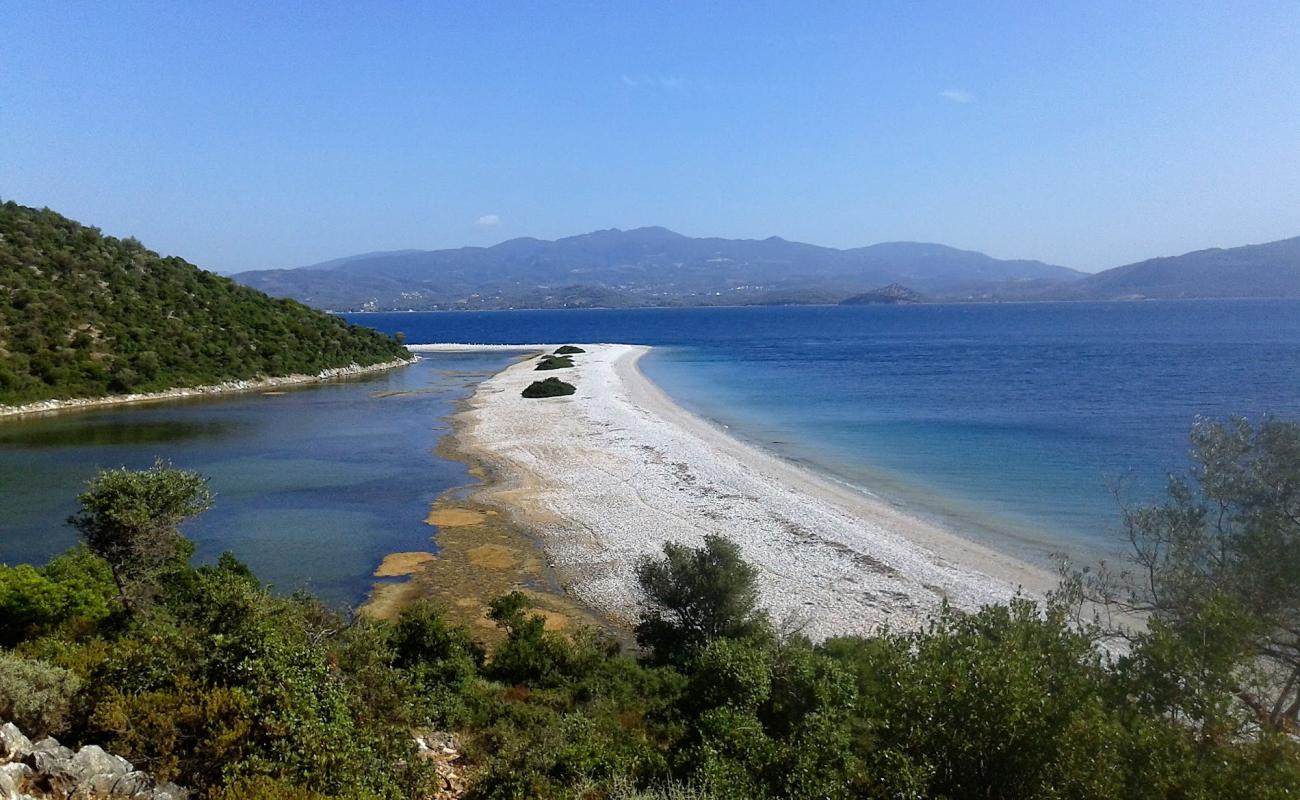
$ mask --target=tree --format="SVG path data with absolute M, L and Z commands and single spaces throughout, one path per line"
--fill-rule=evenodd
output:
M 721 536 L 708 535 L 699 549 L 675 543 L 665 543 L 663 559 L 643 558 L 637 569 L 638 581 L 646 596 L 646 610 L 636 628 L 637 643 L 651 651 L 653 659 L 661 663 L 681 662 L 715 639 L 725 638 L 768 637 L 771 631 L 766 612 L 759 608 L 755 568 L 744 561 L 737 546 Z
M 89 549 L 108 563 L 124 605 L 131 611 L 152 595 L 156 581 L 168 568 L 184 564 L 193 553 L 193 545 L 180 533 L 178 526 L 184 521 L 208 509 L 213 501 L 205 478 L 197 473 L 176 469 L 160 459 L 149 469 L 136 471 L 125 469 L 105 470 L 88 482 L 86 491 L 79 496 L 81 512 L 69 518 L 69 523 L 80 531 Z
M 1215 695 L 1234 697 L 1248 709 L 1251 722 L 1272 731 L 1298 731 L 1300 719 L 1300 425 L 1267 418 L 1256 429 L 1242 417 L 1223 422 L 1198 419 L 1191 430 L 1193 466 L 1186 477 L 1171 477 L 1165 502 L 1124 512 L 1124 524 L 1137 574 L 1119 578 L 1104 571 L 1079 583 L 1089 597 L 1149 619 L 1148 631 L 1134 636 L 1136 648 L 1126 664 L 1145 676 L 1137 693 L 1205 726 L 1222 713 Z

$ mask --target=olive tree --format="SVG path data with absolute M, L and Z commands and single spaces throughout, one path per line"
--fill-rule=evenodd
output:
M 755 568 L 743 560 L 738 546 L 721 536 L 709 535 L 704 538 L 703 546 L 698 548 L 670 542 L 664 545 L 662 559 L 643 558 L 637 569 L 638 582 L 645 595 L 646 609 L 636 629 L 637 642 L 650 650 L 655 660 L 664 663 L 684 660 L 715 639 L 770 635 L 770 626 L 766 612 L 759 607 Z
M 1074 578 L 1080 595 L 1144 618 L 1145 630 L 1125 632 L 1135 645 L 1125 663 L 1143 677 L 1138 699 L 1175 709 L 1200 723 L 1227 713 L 1221 698 L 1233 698 L 1248 710 L 1249 722 L 1266 730 L 1297 732 L 1300 720 L 1300 425 L 1268 418 L 1255 427 L 1241 417 L 1223 422 L 1198 418 L 1191 431 L 1193 466 L 1186 475 L 1171 477 L 1165 502 L 1125 511 L 1123 517 L 1133 570 L 1124 574 L 1102 572 Z
M 160 459 L 146 470 L 115 469 L 103 471 L 88 482 L 86 490 L 79 496 L 81 510 L 68 521 L 80 531 L 89 549 L 108 563 L 124 605 L 132 611 L 151 596 L 156 579 L 170 567 L 184 563 L 193 553 L 193 545 L 179 531 L 179 524 L 211 507 L 212 497 L 205 478 L 197 473 L 174 468 Z

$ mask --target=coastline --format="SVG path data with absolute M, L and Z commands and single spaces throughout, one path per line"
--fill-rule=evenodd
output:
M 507 480 L 473 450 L 465 447 L 463 414 L 469 409 L 467 397 L 450 417 L 451 432 L 440 441 L 435 451 L 442 458 L 464 462 L 474 483 L 445 490 L 433 503 L 424 521 L 432 528 L 430 551 L 389 553 L 372 573 L 375 580 L 359 612 L 372 618 L 395 619 L 403 609 L 420 600 L 436 603 L 456 622 L 466 625 L 485 641 L 499 640 L 503 633 L 488 616 L 490 600 L 516 590 L 526 595 L 551 631 L 572 631 L 581 627 L 601 628 L 626 641 L 630 632 L 602 616 L 567 592 L 546 560 L 544 547 L 530 531 L 485 497 Z M 455 352 L 478 350 L 519 352 L 519 361 L 527 363 L 553 345 L 414 345 L 418 352 Z
M 637 362 L 650 348 L 630 345 L 583 345 L 588 351 L 560 376 L 578 386 L 575 396 L 537 401 L 520 398 L 520 390 L 537 377 L 529 357 L 483 381 L 454 420 L 456 447 L 485 468 L 490 479 L 470 492 L 474 504 L 495 511 L 540 545 L 558 582 L 578 601 L 621 627 L 634 623 L 639 609 L 633 569 L 641 556 L 658 554 L 668 540 L 696 544 L 709 532 L 734 540 L 760 573 L 761 599 L 779 626 L 817 638 L 920 624 L 945 600 L 962 609 L 1005 601 L 1018 593 L 1035 598 L 1056 585 L 1054 575 L 974 542 L 742 441 L 677 405 L 640 371 Z
M 319 382 L 382 371 L 408 365 L 419 359 L 414 355 L 409 359 L 399 359 L 366 366 L 354 363 L 346 367 L 328 368 L 314 375 L 301 374 L 257 379 L 229 381 L 217 384 L 194 387 L 180 387 L 156 392 L 107 396 L 95 398 L 77 398 L 37 401 L 17 406 L 0 406 L 0 420 L 17 417 L 50 414 L 120 405 L 137 404 L 184 398 L 253 391 Z

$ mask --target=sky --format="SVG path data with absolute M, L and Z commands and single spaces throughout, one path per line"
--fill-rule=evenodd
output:
M 845 248 L 892 240 L 934 241 L 1006 258 L 1034 258 L 1092 271 L 1149 257 L 1300 236 L 1300 2 L 870 3 L 631 3 L 31 2 L 0 0 L 0 199 L 44 207 L 218 271 L 292 267 L 368 251 L 486 245 L 518 236 L 553 238 L 601 229 L 662 225 L 688 235 L 789 239 Z

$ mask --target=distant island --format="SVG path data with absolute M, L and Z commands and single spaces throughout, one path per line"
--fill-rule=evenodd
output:
M 1201 251 L 1122 266 L 1092 275 L 1066 267 L 1033 260 L 1007 260 L 939 244 L 894 242 L 849 249 L 834 249 L 772 237 L 760 240 L 685 237 L 659 226 L 629 230 L 611 229 L 549 241 L 530 238 L 513 239 L 494 246 L 427 251 L 416 250 L 370 253 L 298 268 L 248 271 L 233 276 L 237 281 L 275 296 L 292 298 L 315 307 L 339 311 L 458 310 L 525 308 L 617 308 L 737 305 L 837 304 L 897 284 L 932 302 L 1111 300 L 1235 297 L 1300 297 L 1300 237 L 1261 245 Z
M 396 340 L 288 299 L 276 299 L 174 257 L 164 258 L 133 239 L 112 238 L 48 209 L 39 210 L 8 202 L 0 204 L 0 407 L 39 401 L 146 393 L 234 381 L 294 375 L 316 375 L 328 370 L 365 368 L 411 357 Z

